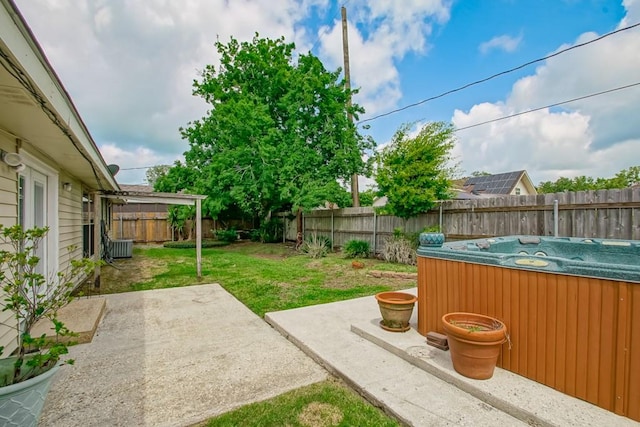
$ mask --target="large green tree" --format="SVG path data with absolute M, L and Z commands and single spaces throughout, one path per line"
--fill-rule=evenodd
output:
M 413 217 L 434 207 L 437 201 L 450 198 L 451 181 L 455 173 L 455 166 L 449 165 L 452 159 L 451 152 L 455 142 L 453 125 L 442 122 L 432 122 L 423 126 L 415 137 L 410 136 L 411 124 L 404 124 L 397 130 L 390 143 L 376 157 L 376 180 L 380 194 L 386 195 L 388 200 L 385 210 L 392 214 L 405 219 Z
M 551 193 L 569 191 L 577 191 L 626 188 L 636 183 L 640 182 L 640 166 L 633 166 L 618 172 L 613 178 L 604 178 L 600 177 L 596 178 L 585 176 L 584 175 L 573 178 L 560 177 L 555 181 L 545 181 L 540 183 L 537 188 L 538 193 Z
M 217 41 L 216 47 L 220 57 L 220 67 L 206 66 L 200 80 L 194 81 L 194 94 L 211 104 L 207 116 L 188 124 L 181 132 L 191 147 L 185 154 L 186 163 L 175 166 L 177 176 L 189 175 L 182 182 L 192 181 L 185 189 L 209 196 L 203 205 L 214 218 L 227 211 L 234 210 L 264 219 L 270 211 L 282 209 L 308 210 L 321 205 L 326 201 L 335 202 L 343 196 L 344 191 L 339 182 L 346 183 L 353 173 L 367 173 L 367 166 L 360 154 L 374 146 L 372 139 L 360 135 L 347 116 L 349 112 L 356 117 L 364 110 L 355 104 L 349 106 L 350 91 L 346 90 L 340 78 L 340 70 L 332 72 L 326 70 L 318 58 L 309 53 L 294 57 L 294 44 L 285 43 L 283 38 L 273 40 L 261 38 L 257 35 L 249 42 L 240 42 L 233 38 L 226 44 Z M 157 183 L 157 189 L 167 188 L 165 178 Z
M 153 187 L 158 179 L 163 176 L 166 175 L 171 167 L 171 165 L 156 165 L 148 168 L 145 174 L 147 183 Z

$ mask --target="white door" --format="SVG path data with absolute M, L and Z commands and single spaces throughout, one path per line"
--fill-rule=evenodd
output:
M 19 224 L 25 229 L 49 226 L 48 219 L 48 177 L 32 168 L 27 167 L 19 177 L 19 195 L 18 216 Z M 42 274 L 47 279 L 49 279 L 50 272 L 48 267 L 50 254 L 48 250 L 49 242 L 48 234 L 40 243 L 36 250 L 36 254 L 40 259 L 35 272 Z

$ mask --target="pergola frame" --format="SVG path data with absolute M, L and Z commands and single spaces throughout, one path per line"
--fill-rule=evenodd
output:
M 140 202 L 161 203 L 175 205 L 179 205 L 196 206 L 196 266 L 198 279 L 202 278 L 202 200 L 206 198 L 206 195 L 198 195 L 173 193 L 151 192 L 119 191 L 107 194 L 100 194 L 98 198 L 112 199 L 126 202 L 127 203 L 131 202 L 136 203 Z M 96 241 L 100 241 L 100 236 L 96 235 Z M 96 227 L 97 233 L 101 231 Z

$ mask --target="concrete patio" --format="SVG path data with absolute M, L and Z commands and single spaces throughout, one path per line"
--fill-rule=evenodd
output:
M 40 426 L 188 426 L 249 403 L 263 400 L 327 378 L 328 371 L 340 377 L 372 402 L 409 426 L 515 426 L 519 425 L 564 426 L 636 426 L 640 424 L 498 368 L 492 379 L 485 381 L 468 380 L 452 370 L 449 354 L 426 345 L 424 338 L 414 330 L 404 333 L 385 332 L 377 324 L 380 317 L 374 296 L 266 314 L 265 319 L 276 331 L 218 285 L 205 285 L 109 295 L 97 299 L 96 307 L 106 300 L 106 312 L 91 343 L 71 347 L 71 354 L 76 360 L 76 366 L 64 367 L 55 379 L 40 422 Z M 71 319 L 66 320 L 73 330 L 74 322 L 91 326 L 92 322 Z

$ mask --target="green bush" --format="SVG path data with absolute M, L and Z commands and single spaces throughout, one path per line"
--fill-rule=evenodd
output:
M 258 229 L 253 229 L 249 231 L 249 239 L 253 242 L 260 242 L 261 240 L 260 230 Z
M 192 249 L 196 247 L 196 242 L 192 240 L 187 241 L 174 241 L 166 242 L 162 245 L 166 248 L 183 249 Z M 201 247 L 204 248 L 220 247 L 225 246 L 229 244 L 229 242 L 210 240 L 203 240 Z
M 237 241 L 238 239 L 238 233 L 234 227 L 224 230 L 217 230 L 216 232 L 216 236 L 218 240 L 225 242 L 232 243 Z
M 370 247 L 369 242 L 362 240 L 350 240 L 344 245 L 343 250 L 344 253 L 347 258 L 368 258 L 370 251 Z
M 283 228 L 283 224 L 281 220 L 274 218 L 270 220 L 262 223 L 258 231 L 258 240 L 264 243 L 276 243 L 282 241 Z
M 316 235 L 315 233 L 308 238 L 307 238 L 301 247 L 301 251 L 309 256 L 314 259 L 324 257 L 328 254 L 331 246 L 331 242 L 328 238 Z

